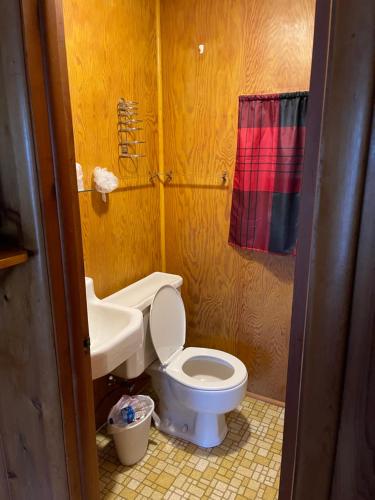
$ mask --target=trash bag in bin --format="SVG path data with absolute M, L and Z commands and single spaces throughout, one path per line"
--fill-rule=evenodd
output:
M 145 454 L 147 450 L 149 432 L 151 423 L 151 416 L 154 410 L 154 402 L 150 397 L 142 395 L 134 396 L 123 395 L 120 399 L 112 408 L 109 414 L 107 429 L 108 433 L 113 435 L 114 442 L 119 460 L 124 465 L 131 465 L 139 461 Z
M 147 417 L 154 408 L 154 404 L 151 398 L 142 395 L 134 396 L 123 395 L 117 403 L 112 408 L 108 417 L 108 424 L 123 427 L 143 419 Z

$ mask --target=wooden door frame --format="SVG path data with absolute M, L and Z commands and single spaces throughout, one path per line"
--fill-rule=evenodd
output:
M 368 107 L 372 96 L 374 77 L 370 62 L 373 55 L 372 34 L 367 22 L 374 10 L 370 0 L 317 0 L 317 6 L 305 172 L 302 197 L 300 242 L 296 268 L 286 406 L 286 416 L 280 498 L 301 500 L 329 498 L 333 474 L 345 364 L 345 356 L 349 331 L 352 294 L 367 155 L 370 118 Z M 56 325 L 56 334 L 68 467 L 72 493 L 80 490 L 81 498 L 98 498 L 98 474 L 96 457 L 93 403 L 89 352 L 82 346 L 88 334 L 79 212 L 74 166 L 74 155 L 61 0 L 20 0 L 23 17 L 25 52 L 40 183 Z M 332 280 L 322 289 L 328 275 Z M 356 123 L 355 134 L 349 123 Z M 343 102 L 347 107 L 343 114 Z
M 94 500 L 99 498 L 99 488 L 93 395 L 88 328 L 80 219 L 75 168 L 75 157 L 69 92 L 61 0 L 19 0 L 22 18 L 26 72 L 40 192 L 40 199 L 45 238 L 54 322 L 59 383 L 63 413 L 63 424 L 70 497 Z

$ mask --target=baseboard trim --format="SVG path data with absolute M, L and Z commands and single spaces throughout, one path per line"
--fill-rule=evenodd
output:
M 255 399 L 268 403 L 281 407 L 285 408 L 285 402 L 277 400 L 264 396 L 253 393 L 249 391 L 247 391 L 247 395 L 254 399 Z

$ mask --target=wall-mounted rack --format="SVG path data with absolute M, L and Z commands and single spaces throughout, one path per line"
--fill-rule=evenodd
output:
M 125 158 L 136 159 L 145 157 L 145 154 L 136 153 L 136 146 L 145 143 L 145 141 L 136 139 L 135 134 L 143 129 L 139 126 L 143 121 L 137 118 L 138 112 L 138 102 L 127 100 L 123 98 L 120 98 L 117 105 L 118 129 L 119 158 Z

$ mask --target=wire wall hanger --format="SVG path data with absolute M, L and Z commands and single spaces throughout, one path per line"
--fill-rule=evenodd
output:
M 137 152 L 137 146 L 146 142 L 142 140 L 138 140 L 136 133 L 144 129 L 140 125 L 143 121 L 138 118 L 138 102 L 127 100 L 123 98 L 120 98 L 117 105 L 118 129 L 119 158 L 126 158 L 135 159 L 145 157 L 145 154 L 141 154 Z

